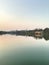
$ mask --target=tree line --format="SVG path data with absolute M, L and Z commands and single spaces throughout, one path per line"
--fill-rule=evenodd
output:
M 36 38 L 35 35 L 35 31 L 43 31 L 43 37 L 42 38 L 46 39 L 44 40 L 49 40 L 49 28 L 44 28 L 46 29 L 41 29 L 29 30 L 22 30 L 10 31 L 0 31 L 0 35 L 7 34 L 17 35 L 26 36 L 31 36 Z

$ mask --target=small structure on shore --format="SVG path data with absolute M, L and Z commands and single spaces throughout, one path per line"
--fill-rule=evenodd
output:
M 35 33 L 35 37 L 43 37 L 43 31 L 41 30 L 36 30 Z

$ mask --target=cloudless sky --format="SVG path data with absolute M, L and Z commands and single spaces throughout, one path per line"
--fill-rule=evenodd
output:
M 44 28 L 49 27 L 49 0 L 0 0 L 0 30 L 9 30 L 22 29 L 29 29 L 40 28 Z

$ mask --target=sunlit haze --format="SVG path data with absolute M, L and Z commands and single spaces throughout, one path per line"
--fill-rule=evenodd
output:
M 40 28 L 44 28 L 49 27 L 49 0 L 0 0 L 0 30 L 10 30 L 23 29 L 31 29 Z

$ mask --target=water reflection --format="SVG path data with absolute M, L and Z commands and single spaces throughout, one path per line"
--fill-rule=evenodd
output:
M 19 30 L 13 31 L 0 31 L 0 35 L 5 35 L 6 34 L 19 36 L 26 36 L 33 37 L 37 39 L 41 39 L 44 38 L 45 40 L 49 40 L 49 28 L 45 28 L 44 30 L 42 29 L 28 30 L 21 30 L 17 31 Z
M 0 65 L 49 65 L 49 41 L 45 41 L 44 39 L 40 40 L 42 39 L 37 40 L 30 36 L 31 37 L 27 36 L 23 36 L 9 35 L 3 35 L 1 36 L 0 37 Z
M 44 32 L 43 34 L 43 30 L 29 31 L 17 31 L 3 32 L 4 31 L 0 32 L 0 65 L 49 65 L 49 41 L 45 41 L 48 40 L 49 40 L 49 31 L 48 33 L 47 28 Z M 39 40 L 36 40 L 37 39 Z
M 30 35 L 26 35 L 18 34 L 20 35 L 14 34 L 10 34 L 8 35 L 20 36 L 32 37 L 36 39 L 43 39 L 44 38 L 47 42 L 49 40 L 49 36 L 40 36 Z M 3 35 L 7 35 L 5 34 L 0 34 L 0 36 Z

